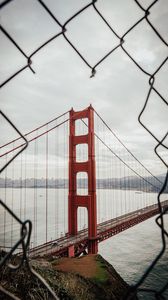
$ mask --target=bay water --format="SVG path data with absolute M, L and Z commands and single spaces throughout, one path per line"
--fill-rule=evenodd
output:
M 22 220 L 31 219 L 33 224 L 33 229 L 30 247 L 32 247 L 45 242 L 45 239 L 50 240 L 54 240 L 67 232 L 68 191 L 64 189 L 47 189 L 41 188 L 33 189 L 29 188 L 25 189 L 1 189 L 1 198 Z M 155 216 L 99 244 L 99 252 L 109 263 L 113 265 L 116 270 L 128 284 L 133 285 L 139 280 L 151 263 L 162 249 L 161 231 L 155 222 Z M 104 190 L 97 190 L 98 223 L 106 220 L 137 209 L 141 208 L 146 205 L 150 205 L 157 202 L 157 193 L 144 193 L 136 191 Z M 20 233 L 20 225 L 0 206 L 0 248 L 6 245 L 6 249 L 12 246 L 19 237 Z M 165 285 L 168 278 L 168 249 L 166 248 L 164 254 L 152 270 L 147 278 L 143 283 L 143 287 L 159 290 Z M 85 208 L 80 208 L 78 214 L 79 230 L 87 227 L 87 212 Z M 139 292 L 139 299 L 155 299 L 153 294 Z M 165 229 L 168 229 L 168 214 L 164 216 Z M 164 293 L 165 299 L 168 299 L 168 291 Z M 163 200 L 167 199 L 167 195 L 163 195 Z

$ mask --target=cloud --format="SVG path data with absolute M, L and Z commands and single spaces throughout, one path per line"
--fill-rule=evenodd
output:
M 21 130 L 22 132 L 26 132 L 44 123 L 72 107 L 76 110 L 83 109 L 92 103 L 95 108 L 109 125 L 131 148 L 143 161 L 148 153 L 152 153 L 154 145 L 150 136 L 140 125 L 137 119 L 148 93 L 149 87 L 148 81 L 149 77 L 140 70 L 120 48 L 113 53 L 96 68 L 96 76 L 90 80 L 91 70 L 77 54 L 61 35 L 32 57 L 33 67 L 36 72 L 34 75 L 28 68 L 1 89 L 1 107 Z M 32 1 L 23 1 L 22 5 L 16 1 L 12 1 L 3 11 L 2 24 L 17 41 L 22 48 L 29 54 L 49 37 L 59 31 L 59 27 L 51 19 L 45 11 Z M 112 43 L 118 41 L 100 19 L 91 6 L 81 15 L 68 24 L 66 34 L 89 61 L 92 66 L 113 47 Z M 144 68 L 153 72 L 165 57 L 167 49 L 144 21 L 125 37 L 124 46 Z M 142 11 L 131 1 L 126 2 L 120 1 L 98 1 L 96 5 L 111 24 L 116 27 L 117 33 L 122 34 L 142 15 Z M 26 60 L 5 36 L 1 34 L 1 49 L 3 56 L 1 79 L 5 79 L 24 64 Z M 155 104 L 155 108 L 151 105 L 152 97 L 149 107 L 143 116 L 150 126 L 154 125 L 158 135 L 161 136 L 167 127 L 166 110 L 161 108 L 160 99 Z M 64 22 L 77 10 L 89 2 L 85 1 L 75 1 L 73 5 L 62 2 L 47 1 L 47 3 L 60 22 Z M 157 74 L 156 86 L 163 91 L 164 96 L 166 95 L 167 79 L 167 67 Z M 157 15 L 161 16 L 165 14 L 164 4 L 159 11 L 152 10 L 150 17 L 154 16 L 152 21 L 160 24 L 158 28 L 167 28 L 167 19 L 163 18 L 163 22 Z M 142 148 L 145 140 L 148 150 Z M 161 116 L 161 122 L 157 124 L 158 116 Z M 156 161 L 152 154 L 152 162 Z M 110 10 L 113 5 L 115 10 Z

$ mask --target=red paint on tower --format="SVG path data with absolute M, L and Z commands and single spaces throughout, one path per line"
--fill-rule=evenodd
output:
M 96 254 L 98 250 L 97 229 L 97 219 L 96 196 L 96 182 L 95 159 L 94 131 L 94 111 L 91 105 L 87 109 L 80 111 L 76 112 L 72 109 L 70 112 L 70 125 L 69 148 L 69 190 L 68 213 L 68 230 L 70 235 L 77 235 L 77 211 L 78 207 L 86 207 L 88 212 L 88 241 L 89 239 L 88 248 L 88 253 L 92 254 Z M 77 194 L 77 172 L 86 172 L 88 176 L 88 195 L 82 196 Z M 88 144 L 88 162 L 76 162 L 76 146 L 79 144 Z M 84 118 L 88 118 L 88 132 L 86 135 L 78 136 L 75 135 L 75 121 Z

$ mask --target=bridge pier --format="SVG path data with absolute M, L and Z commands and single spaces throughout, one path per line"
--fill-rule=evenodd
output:
M 77 227 L 77 211 L 78 207 L 86 207 L 88 212 L 88 241 L 89 239 L 88 253 L 96 254 L 98 250 L 97 231 L 97 219 L 96 196 L 96 184 L 95 161 L 95 157 L 94 134 L 94 112 L 92 106 L 90 106 L 86 109 L 81 111 L 76 112 L 72 109 L 70 112 L 70 125 L 69 148 L 69 182 L 68 217 L 68 230 L 70 235 L 76 235 L 78 230 Z M 88 195 L 77 195 L 77 176 L 78 172 L 86 172 L 88 177 Z M 84 162 L 76 162 L 76 146 L 80 144 L 88 144 L 88 160 Z M 85 135 L 75 135 L 75 121 L 80 119 L 88 119 L 88 133 Z
M 94 239 L 89 239 L 88 244 L 88 254 L 97 254 L 98 252 L 98 239 L 96 238 L 92 238 Z

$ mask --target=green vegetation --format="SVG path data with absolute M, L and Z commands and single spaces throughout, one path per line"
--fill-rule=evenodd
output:
M 99 256 L 98 255 L 96 259 L 97 265 L 97 269 L 96 276 L 93 277 L 93 281 L 98 284 L 100 283 L 103 284 L 107 282 L 109 277 L 108 278 L 108 274 L 106 266 L 105 261 L 101 260 Z
M 51 257 L 47 259 L 35 259 L 31 261 L 32 268 L 42 276 L 59 298 L 61 300 L 124 300 L 124 297 L 129 287 L 111 265 L 99 255 L 91 255 L 79 259 L 77 258 L 73 259 L 71 258 L 66 261 L 61 259 L 51 259 Z M 1 286 L 9 292 L 23 300 L 52 300 L 53 298 L 46 287 L 32 274 L 29 271 L 25 265 L 14 272 L 6 266 L 2 268 L 0 275 Z M 58 270 L 57 267 L 60 261 L 63 269 L 65 269 L 65 264 L 70 262 L 71 270 L 69 271 Z M 9 298 L 0 292 L 0 300 L 7 299 Z M 81 276 L 81 271 L 85 270 L 85 275 Z M 78 267 L 75 272 L 72 269 L 77 265 Z M 86 258 L 89 263 L 87 266 Z M 77 264 L 79 260 L 80 265 Z

